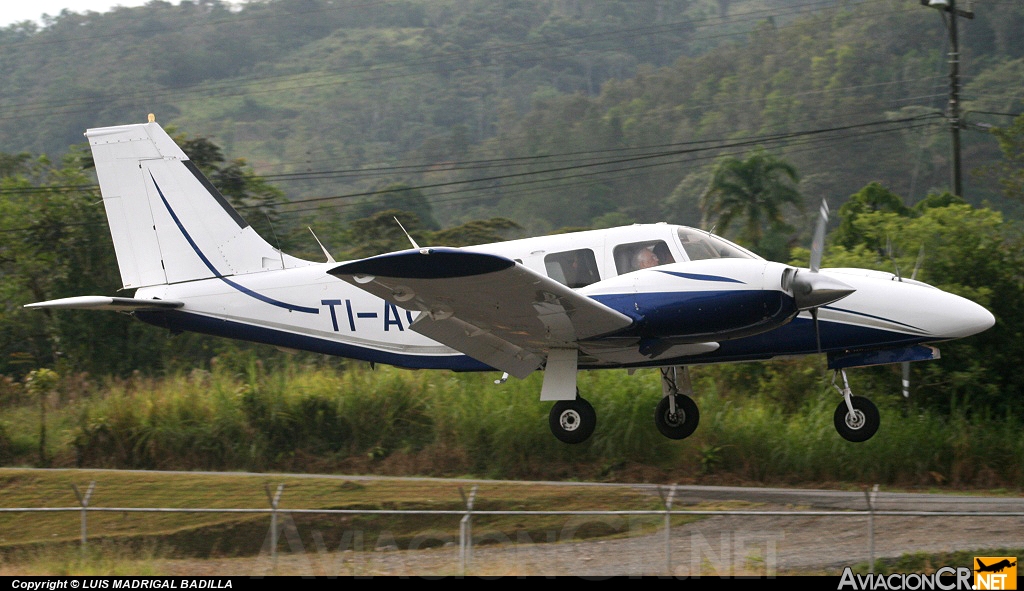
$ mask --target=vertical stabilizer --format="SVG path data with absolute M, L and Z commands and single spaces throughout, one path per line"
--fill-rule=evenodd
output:
M 92 129 L 87 131 L 124 287 L 133 288 L 280 269 L 286 258 L 258 235 L 211 184 L 158 124 L 151 123 Z M 286 257 L 291 262 L 302 263 L 296 259 Z

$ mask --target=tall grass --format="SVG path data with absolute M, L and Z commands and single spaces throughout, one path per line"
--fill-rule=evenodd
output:
M 735 403 L 712 395 L 702 398 L 703 418 L 700 435 L 721 450 L 717 470 L 751 480 L 765 482 L 866 482 L 908 485 L 999 486 L 1024 486 L 1024 441 L 1019 420 L 1013 418 L 958 414 L 944 417 L 933 412 L 895 407 L 882 409 L 882 424 L 877 434 L 867 442 L 852 444 L 838 437 L 833 426 L 833 412 L 840 399 L 837 395 L 810 398 L 797 412 L 787 413 L 758 399 Z
M 64 391 L 50 414 L 54 432 L 50 453 L 58 465 L 163 469 L 355 471 L 431 475 L 471 475 L 513 478 L 654 478 L 679 481 L 709 479 L 771 483 L 844 482 L 1019 487 L 1024 485 L 1024 443 L 1019 419 L 958 413 L 948 416 L 896 406 L 883 409 L 883 427 L 872 440 L 857 445 L 844 441 L 835 433 L 831 416 L 840 398 L 832 393 L 783 404 L 775 396 L 719 394 L 714 381 L 705 378 L 698 387 L 702 422 L 695 436 L 680 442 L 664 439 L 653 426 L 653 410 L 662 393 L 657 372 L 581 372 L 580 389 L 598 411 L 598 426 L 591 440 L 575 447 L 557 442 L 548 431 L 548 404 L 538 401 L 541 376 L 494 385 L 494 375 L 356 368 L 340 369 L 292 362 L 269 369 L 253 358 L 240 363 L 213 364 L 212 369 L 157 378 L 136 377 L 83 386 L 78 379 L 74 395 Z M 33 441 L 32 405 L 27 402 L 0 410 L 0 457 L 5 463 L 32 464 Z
M 140 548 L 108 541 L 97 543 L 93 542 L 85 554 L 79 547 L 66 544 L 39 545 L 8 553 L 0 566 L 0 576 L 108 576 L 151 576 L 159 574 L 157 565 L 160 558 L 159 553 L 153 548 L 148 546 Z

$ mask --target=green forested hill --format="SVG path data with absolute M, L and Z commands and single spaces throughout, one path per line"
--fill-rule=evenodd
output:
M 40 314 L 20 308 L 24 303 L 90 293 L 113 293 L 120 284 L 88 161 L 79 148 L 85 128 L 144 121 L 152 111 L 262 234 L 297 255 L 322 257 L 307 225 L 338 258 L 364 256 L 408 244 L 384 210 L 396 209 L 419 242 L 456 245 L 563 229 L 660 220 L 699 225 L 699 200 L 723 156 L 744 157 L 758 149 L 795 167 L 804 205 L 783 208 L 784 219 L 757 250 L 781 261 L 807 240 L 805 215 L 824 196 L 835 210 L 866 214 L 843 219 L 849 240 L 828 254 L 828 265 L 913 269 L 918 251 L 929 251 L 919 278 L 975 299 L 997 314 L 997 328 L 966 343 L 938 364 L 927 386 L 938 400 L 954 391 L 978 400 L 1016 401 L 1024 382 L 1015 370 L 1024 354 L 1024 291 L 1020 196 L 1024 193 L 1024 118 L 997 143 L 991 126 L 1009 128 L 1024 107 L 1024 4 L 1017 0 L 975 0 L 973 20 L 960 19 L 963 85 L 965 193 L 975 210 L 949 197 L 949 129 L 943 114 L 948 94 L 947 33 L 939 12 L 910 0 L 269 0 L 236 6 L 214 0 L 197 0 L 86 14 L 64 13 L 40 28 L 27 23 L 0 29 L 0 334 L 0 372 L 20 377 L 32 368 L 65 364 L 67 369 L 116 374 L 200 365 L 235 345 L 187 335 L 173 339 L 119 315 Z M 737 225 L 722 232 L 744 242 Z
M 938 12 L 911 0 L 408 0 L 392 2 L 269 0 L 236 6 L 212 0 L 171 4 L 163 2 L 101 14 L 61 14 L 39 30 L 28 24 L 0 30 L 0 152 L 64 153 L 85 128 L 144 120 L 147 112 L 191 135 L 208 137 L 273 180 L 289 200 L 340 197 L 315 201 L 318 219 L 347 220 L 355 195 L 400 182 L 423 190 L 442 226 L 500 214 L 513 218 L 529 231 L 659 219 L 697 224 L 696 201 L 715 157 L 762 146 L 791 160 L 800 171 L 805 195 L 841 201 L 871 181 L 880 181 L 913 202 L 948 185 L 948 132 L 939 116 L 946 102 L 946 34 Z M 1024 6 L 1011 0 L 978 0 L 973 21 L 960 20 L 967 121 L 964 162 L 969 171 L 991 164 L 999 157 L 995 142 L 978 124 L 1008 125 L 1006 114 L 1023 110 L 1019 89 L 1024 75 Z M 998 199 L 991 179 L 968 175 L 968 200 Z M 309 217 L 312 203 L 282 217 L 297 222 Z

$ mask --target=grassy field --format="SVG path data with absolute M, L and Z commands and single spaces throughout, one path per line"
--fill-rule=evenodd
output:
M 605 510 L 655 511 L 664 507 L 655 489 L 630 486 L 536 485 L 482 481 L 467 485 L 438 479 L 362 479 L 350 477 L 178 473 L 122 471 L 0 469 L 0 507 L 79 508 L 72 484 L 83 493 L 95 482 L 89 502 L 90 508 L 195 508 L 270 509 L 269 497 L 282 485 L 279 507 L 282 512 L 313 509 L 381 511 L 406 510 L 454 512 L 442 515 L 334 515 L 290 513 L 288 520 L 308 545 L 315 530 L 325 546 L 332 549 L 373 550 L 381 539 L 400 548 L 437 546 L 448 540 L 458 540 L 459 522 L 466 507 L 464 497 L 476 489 L 474 510 L 560 511 Z M 269 549 L 270 513 L 192 513 L 105 511 L 95 510 L 88 513 L 88 540 L 91 545 L 115 544 L 123 548 L 158 549 L 162 556 L 216 557 L 253 555 Z M 9 556 L 41 546 L 78 546 L 80 534 L 80 510 L 64 512 L 0 512 L 0 550 Z M 478 516 L 473 521 L 478 531 L 499 532 L 511 539 L 526 537 L 542 542 L 566 524 L 565 515 Z M 635 532 L 614 531 L 595 521 L 573 530 L 576 539 L 623 535 Z M 633 527 L 652 528 L 662 524 L 660 516 L 633 518 Z M 357 549 L 345 532 L 359 531 L 362 541 Z

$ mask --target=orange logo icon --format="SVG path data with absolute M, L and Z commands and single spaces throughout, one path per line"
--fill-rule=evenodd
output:
M 974 557 L 973 573 L 974 577 L 974 589 L 979 591 L 986 590 L 1017 590 L 1017 557 Z

